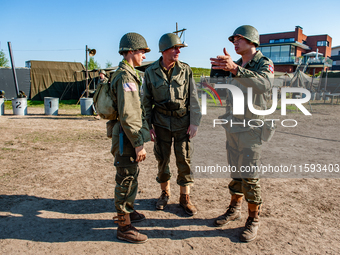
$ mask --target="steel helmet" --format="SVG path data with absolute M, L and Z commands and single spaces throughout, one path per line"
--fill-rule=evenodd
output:
M 179 35 L 177 35 L 173 33 L 167 33 L 162 36 L 159 41 L 159 51 L 162 52 L 175 46 L 180 47 L 187 47 L 187 46 L 183 44 L 178 36 Z
M 141 35 L 137 33 L 127 33 L 121 38 L 119 46 L 119 53 L 121 54 L 126 51 L 145 50 L 145 52 L 149 52 L 151 51 L 147 44 L 147 43 L 144 37 Z
M 102 74 L 106 75 L 106 71 L 102 69 L 101 69 L 99 73 L 99 74 L 104 73 Z
M 234 40 L 234 36 L 238 35 L 243 37 L 251 42 L 255 44 L 256 47 L 258 47 L 260 43 L 259 42 L 259 34 L 257 30 L 257 29 L 252 26 L 248 25 L 244 25 L 239 27 L 234 31 L 233 35 L 228 38 L 229 40 L 229 41 L 233 42 Z

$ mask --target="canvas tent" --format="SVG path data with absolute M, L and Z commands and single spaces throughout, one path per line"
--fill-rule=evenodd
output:
M 332 93 L 340 93 L 340 71 L 326 71 L 328 72 L 323 72 L 322 76 L 322 80 L 320 85 L 320 89 L 323 90 L 325 90 Z
M 85 90 L 85 69 L 82 63 L 76 62 L 65 62 L 43 61 L 30 61 L 31 88 L 30 97 L 33 100 L 44 100 L 44 97 L 56 97 L 62 100 L 79 99 Z M 98 76 L 98 72 L 97 70 L 89 72 L 89 83 L 91 87 L 91 81 L 95 82 L 94 78 Z
M 12 69 L 10 68 L 0 68 L 0 90 L 4 90 L 6 99 L 10 99 L 15 98 L 17 97 L 15 85 L 13 75 Z M 30 69 L 26 68 L 16 68 L 16 73 L 19 89 L 20 90 L 24 91 L 26 95 L 30 95 Z
M 273 86 L 276 87 L 280 88 L 281 87 L 288 86 L 290 83 L 292 79 L 293 75 L 294 74 L 284 73 L 282 75 L 277 77 L 276 75 L 273 83 Z
M 308 75 L 299 70 L 297 70 L 290 82 L 289 86 L 292 87 L 298 87 L 305 88 L 311 91 L 316 91 L 317 87 L 317 82 L 315 78 L 313 81 L 313 86 L 312 83 L 312 77 L 311 77 Z

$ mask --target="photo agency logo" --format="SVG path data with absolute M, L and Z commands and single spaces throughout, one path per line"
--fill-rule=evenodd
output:
M 210 89 L 217 97 L 222 105 L 222 102 L 216 90 L 217 89 L 224 89 L 229 90 L 232 95 L 232 115 L 245 115 L 244 103 L 247 99 L 248 110 L 255 115 L 266 116 L 275 112 L 278 104 L 278 89 L 274 87 L 272 90 L 272 105 L 270 109 L 263 110 L 255 109 L 253 102 L 253 87 L 247 87 L 247 96 L 246 100 L 244 94 L 240 88 L 231 84 L 216 84 L 215 89 L 204 82 L 203 86 Z M 291 104 L 296 106 L 305 115 L 312 115 L 302 104 L 309 102 L 311 95 L 310 91 L 304 88 L 297 88 L 287 87 L 281 89 L 281 116 L 287 116 L 287 105 Z M 221 119 L 213 119 L 213 128 L 217 125 L 229 124 L 232 128 L 233 125 L 240 125 L 252 127 L 260 127 L 264 125 L 264 121 L 269 122 L 274 126 L 275 121 L 279 121 L 279 119 L 252 119 L 247 121 L 243 119 L 243 122 L 233 122 L 233 120 Z M 216 105 L 216 101 L 213 95 L 206 89 L 201 88 L 204 92 L 201 97 L 202 103 L 202 114 L 207 115 L 207 93 L 213 100 Z M 283 127 L 293 127 L 297 126 L 297 121 L 293 119 L 285 119 L 280 122 Z M 286 94 L 295 93 L 303 95 L 301 98 L 287 98 Z M 257 126 L 252 125 L 253 122 L 262 124 L 260 126 L 256 125 Z

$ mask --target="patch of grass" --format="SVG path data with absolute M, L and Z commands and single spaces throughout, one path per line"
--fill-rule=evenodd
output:
M 1 178 L 11 177 L 10 173 L 6 173 L 1 176 L 0 177 Z
M 78 100 L 73 99 L 75 100 L 60 100 L 59 103 L 59 109 L 80 109 L 80 104 L 76 105 L 78 101 Z M 27 100 L 27 105 L 28 107 L 32 107 L 43 108 L 44 106 L 44 101 L 32 100 Z M 12 102 L 11 100 L 7 100 L 6 102 L 5 100 L 5 109 L 8 110 L 12 110 Z
M 3 147 L 2 149 L 1 147 L 1 150 L 6 151 L 15 151 L 18 149 L 10 148 Z
M 200 75 L 209 76 L 210 74 L 210 69 L 206 68 L 203 68 L 191 67 L 194 76 L 202 76 Z

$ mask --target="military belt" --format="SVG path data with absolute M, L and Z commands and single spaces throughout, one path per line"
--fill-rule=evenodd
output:
M 188 113 L 190 109 L 186 108 L 182 108 L 177 110 L 169 110 L 171 111 L 163 109 L 157 106 L 154 107 L 157 112 L 158 110 L 158 112 L 168 116 L 172 116 L 178 118 L 180 118 L 184 116 Z

